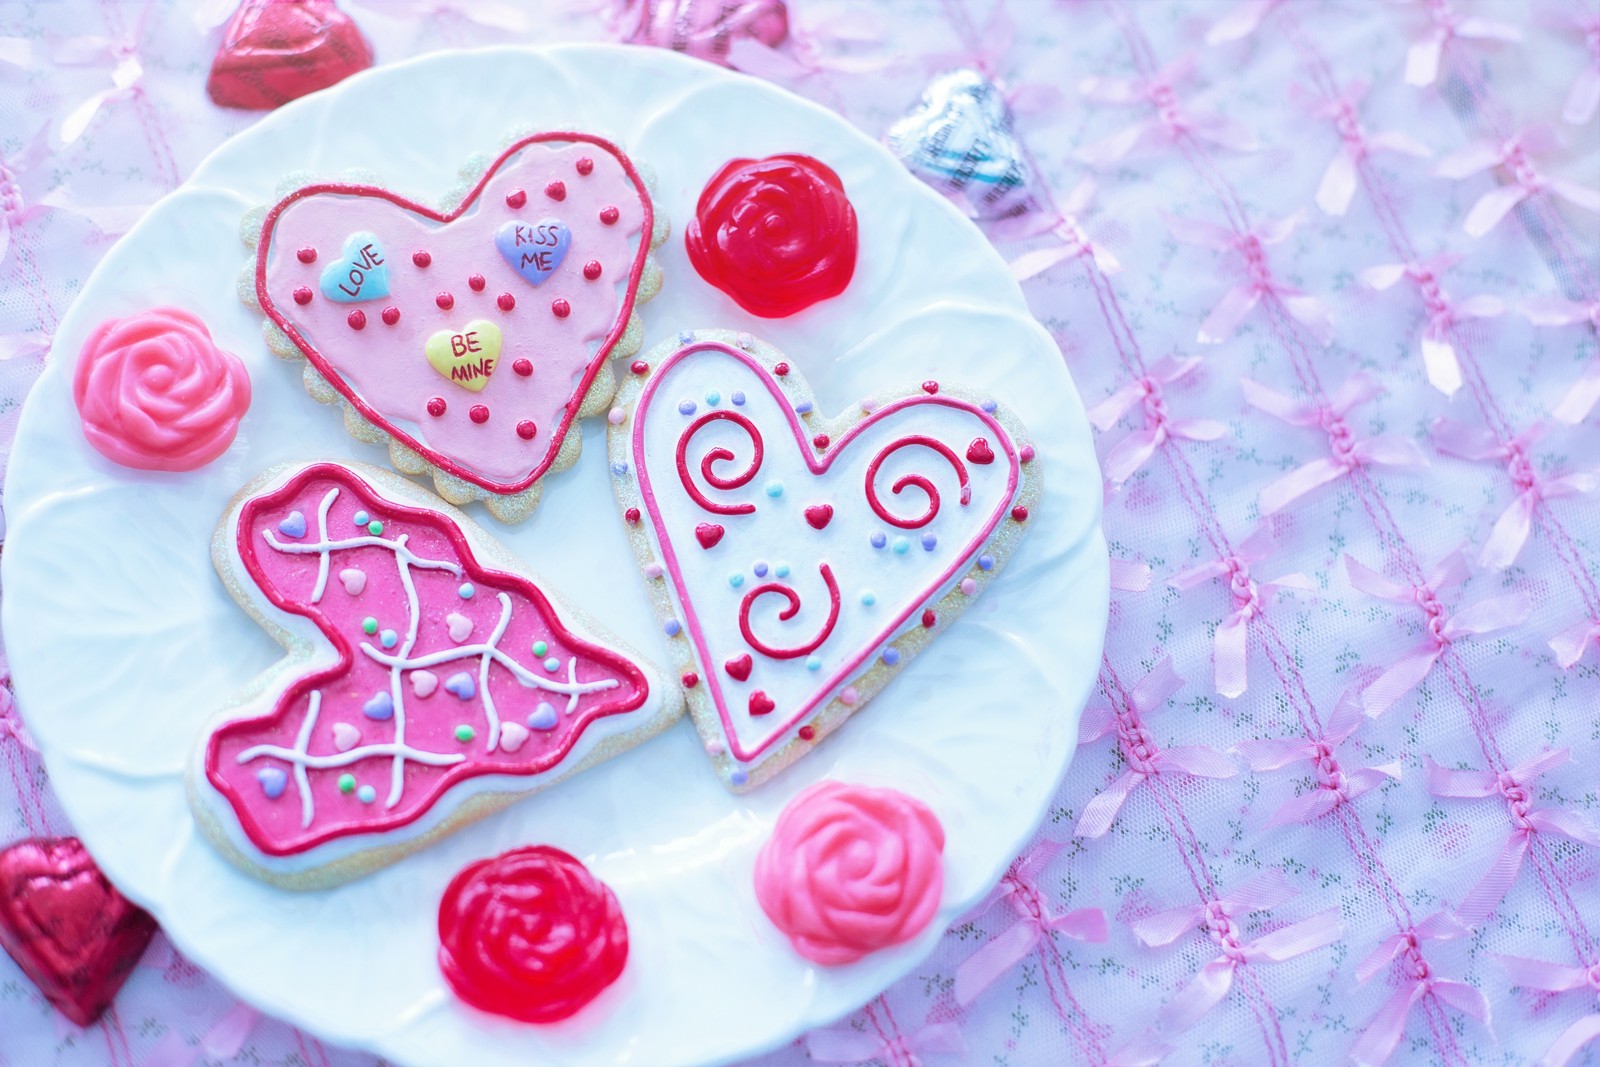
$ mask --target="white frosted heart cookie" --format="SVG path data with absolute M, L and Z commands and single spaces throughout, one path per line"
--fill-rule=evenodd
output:
M 685 333 L 634 362 L 608 417 L 613 483 L 647 587 L 669 639 L 691 714 L 719 773 L 734 790 L 751 789 L 803 755 L 860 708 L 959 616 L 992 580 L 1027 530 L 1039 490 L 1038 463 L 1023 426 L 991 397 L 931 380 L 868 398 L 835 419 L 819 415 L 806 383 L 780 352 L 743 334 L 715 330 Z

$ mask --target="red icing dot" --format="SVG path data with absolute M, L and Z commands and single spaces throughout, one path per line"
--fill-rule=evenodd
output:
M 571 312 L 571 307 L 569 302 L 563 298 L 556 298 L 551 305 L 551 310 L 555 317 L 563 319 L 569 316 Z
M 557 201 L 561 201 L 565 199 L 566 195 L 566 187 L 562 181 L 557 180 L 549 183 L 545 189 L 545 194 L 550 198 Z
M 937 394 L 939 390 L 939 385 L 937 381 L 931 380 L 922 382 L 922 389 L 930 395 Z
M 478 404 L 472 406 L 469 411 L 469 416 L 472 421 L 477 424 L 483 424 L 489 419 L 490 413 L 489 409 L 486 405 Z
M 788 362 L 778 362 L 773 369 L 773 373 L 779 377 L 786 377 L 790 371 Z
M 537 431 L 535 423 L 531 420 L 523 420 L 518 422 L 516 429 L 518 436 L 524 440 L 531 440 L 535 436 Z
M 486 279 L 480 274 L 471 274 L 468 279 L 469 287 L 475 292 L 482 292 L 486 285 Z
M 592 173 L 594 166 L 594 161 L 589 157 L 581 157 L 576 161 L 575 168 L 578 174 L 582 176 L 587 176 Z
M 601 210 L 599 214 L 600 221 L 606 225 L 612 225 L 616 223 L 620 217 L 620 211 L 614 206 L 609 206 Z
M 646 361 L 638 360 L 631 363 L 631 369 L 634 374 L 641 375 L 648 373 L 649 369 L 649 365 Z
M 507 312 L 511 311 L 515 306 L 515 298 L 510 292 L 504 292 L 497 297 L 497 304 L 501 310 Z
M 447 404 L 444 398 L 435 396 L 427 402 L 427 410 L 430 415 L 435 417 L 439 417 L 444 415 L 447 409 Z
M 301 263 L 306 264 L 313 263 L 317 257 L 317 253 L 315 248 L 308 246 L 299 249 L 297 253 L 297 257 Z
M 830 443 L 830 436 L 824 433 L 818 433 L 813 439 L 814 446 L 819 449 L 825 449 Z
M 397 306 L 390 306 L 383 309 L 381 317 L 384 323 L 391 326 L 396 324 L 400 318 L 400 312 Z
M 1024 506 L 1018 505 L 1011 510 L 1011 516 L 1016 522 L 1025 522 L 1029 516 L 1029 510 Z
M 937 616 L 931 609 L 927 609 L 922 613 L 921 622 L 924 628 L 933 628 L 937 621 Z
M 467 866 L 449 882 L 439 905 L 439 967 L 450 988 L 465 1002 L 477 1008 L 530 1023 L 546 1024 L 572 1016 L 619 978 L 627 962 L 629 943 L 626 923 L 617 896 L 576 858 L 550 846 L 527 846 Z
M 641 514 L 637 507 L 630 507 L 625 510 L 624 515 L 626 521 L 630 524 L 638 524 Z
M 815 728 L 809 724 L 801 727 L 798 731 L 798 735 L 801 740 L 809 742 L 815 738 Z
M 347 317 L 347 324 L 354 330 L 362 330 L 366 324 L 366 316 L 363 310 L 358 309 L 350 312 Z
M 313 297 L 313 291 L 308 287 L 302 286 L 295 289 L 293 293 L 293 297 L 296 303 L 303 305 L 309 304 Z
M 427 268 L 431 263 L 431 254 L 424 250 L 419 250 L 413 253 L 412 260 L 415 266 L 419 268 Z
M 530 360 L 526 358 L 517 358 L 513 364 L 513 370 L 520 376 L 526 377 L 531 375 L 533 371 L 533 366 Z
M 682 683 L 685 688 L 693 688 L 697 686 L 699 682 L 699 677 L 694 671 L 684 672 L 681 679 Z
M 525 205 L 527 199 L 525 191 L 519 188 L 508 193 L 505 198 L 506 205 L 514 209 L 518 209 Z
M 447 291 L 442 291 L 436 297 L 436 303 L 439 308 L 443 310 L 450 310 L 453 306 L 455 301 L 453 295 Z
M 600 277 L 602 270 L 601 264 L 596 260 L 592 260 L 587 263 L 583 269 L 584 277 L 589 280 L 594 280 Z
M 820 161 L 805 155 L 786 154 L 760 160 L 736 159 L 726 164 L 707 182 L 685 231 L 685 244 L 691 262 L 702 278 L 732 298 L 743 310 L 765 318 L 787 317 L 844 291 L 853 276 L 858 250 L 857 217 L 837 174 Z

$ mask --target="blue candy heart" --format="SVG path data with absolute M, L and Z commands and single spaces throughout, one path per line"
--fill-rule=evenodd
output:
M 558 219 L 547 218 L 531 224 L 513 220 L 503 224 L 496 233 L 496 245 L 501 255 L 526 281 L 535 286 L 542 284 L 562 263 L 570 247 L 571 233 L 567 225 Z
M 527 720 L 529 726 L 538 730 L 549 730 L 554 729 L 558 722 L 558 716 L 553 706 L 547 702 L 541 702 Z
M 294 538 L 304 537 L 307 531 L 307 522 L 303 513 L 297 510 L 292 512 L 278 524 L 279 531 L 285 535 Z
M 325 298 L 342 303 L 356 303 L 387 297 L 390 293 L 389 272 L 383 247 L 378 237 L 369 232 L 361 231 L 350 235 L 345 241 L 339 258 L 328 265 L 320 275 L 320 288 Z
M 287 783 L 287 775 L 281 768 L 273 767 L 266 767 L 258 771 L 256 775 L 264 794 L 270 799 L 276 799 L 284 794 Z
M 386 691 L 377 692 L 363 704 L 363 713 L 370 719 L 377 721 L 383 721 L 391 719 L 394 713 L 394 705 L 390 693 Z
M 476 685 L 471 675 L 464 671 L 451 676 L 443 684 L 444 689 L 464 701 L 472 699 L 476 694 Z

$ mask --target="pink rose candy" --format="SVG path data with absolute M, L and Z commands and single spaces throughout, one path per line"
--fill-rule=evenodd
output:
M 251 400 L 251 384 L 244 364 L 235 356 L 216 347 L 204 323 L 190 311 L 163 306 L 101 323 L 85 341 L 74 376 L 73 393 L 87 439 L 100 453 L 123 465 L 144 470 L 191 471 L 213 461 L 230 446 Z
M 798 954 L 828 967 L 855 962 L 871 952 L 906 942 L 923 931 L 936 913 L 942 895 L 944 831 L 933 811 L 919 801 L 893 789 L 874 789 L 830 781 L 816 784 L 799 795 L 782 811 L 772 836 L 758 856 L 754 875 L 757 898 L 768 918 L 788 936 Z

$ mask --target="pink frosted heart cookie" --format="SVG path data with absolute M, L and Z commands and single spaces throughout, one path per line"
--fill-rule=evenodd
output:
M 653 666 L 564 604 L 506 550 L 463 516 L 403 478 L 377 468 L 323 462 L 274 468 L 245 487 L 222 520 L 213 542 L 214 563 L 233 597 L 290 651 L 209 728 L 191 765 L 190 794 L 202 829 L 229 859 L 258 877 L 291 888 L 319 888 L 349 880 L 394 860 L 465 823 L 548 786 L 658 733 L 681 712 L 681 697 Z
M 959 615 L 995 577 L 1027 529 L 1039 492 L 1039 465 L 1022 424 L 987 395 L 929 381 L 869 398 L 835 419 L 820 416 L 806 383 L 780 352 L 745 335 L 720 330 L 683 333 L 635 363 L 608 419 L 613 481 L 632 543 L 676 661 L 691 713 L 719 773 L 735 791 L 754 787 L 806 753 L 872 697 Z
M 347 429 L 360 440 L 388 444 L 392 463 L 404 473 L 431 472 L 440 495 L 459 505 L 481 497 L 498 519 L 518 522 L 537 505 L 540 478 L 574 463 L 582 444 L 574 420 L 605 410 L 615 385 L 606 359 L 636 352 L 643 332 L 633 307 L 659 290 L 660 273 L 651 252 L 668 234 L 641 174 L 617 146 L 587 133 L 561 132 L 523 136 L 486 164 L 463 170 L 467 185 L 434 208 L 375 184 L 352 180 L 304 184 L 246 220 L 244 233 L 256 252 L 241 283 L 241 296 L 266 316 L 268 344 L 282 357 L 306 359 L 305 384 L 315 399 L 343 404 Z

